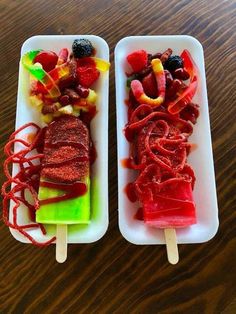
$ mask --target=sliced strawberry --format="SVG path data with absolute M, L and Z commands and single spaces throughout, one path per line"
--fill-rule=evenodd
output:
M 158 96 L 157 85 L 154 73 L 152 71 L 151 73 L 144 77 L 142 81 L 143 88 L 147 96 L 154 98 L 156 98 Z
M 90 67 L 78 67 L 77 70 L 78 80 L 79 84 L 80 84 L 84 87 L 89 88 L 98 78 L 100 74 L 100 73 L 96 68 Z
M 56 64 L 57 64 L 58 58 L 57 54 L 51 51 L 40 51 L 36 56 L 34 60 L 34 63 L 40 63 L 45 71 L 49 72 L 50 71 L 55 68 Z
M 95 61 L 92 58 L 88 57 L 84 57 L 86 58 L 81 58 L 76 60 L 77 62 L 77 69 L 78 83 L 83 86 L 81 87 L 89 88 L 98 78 L 100 74 L 100 72 L 96 69 L 96 65 Z
M 148 55 L 146 51 L 144 50 L 138 50 L 132 53 L 127 56 L 127 60 L 130 65 L 135 73 L 139 72 L 144 69 L 147 65 L 148 59 Z
M 92 58 L 88 57 L 83 57 L 85 58 L 76 59 L 77 63 L 77 67 L 94 68 L 96 68 L 96 64 L 94 60 Z

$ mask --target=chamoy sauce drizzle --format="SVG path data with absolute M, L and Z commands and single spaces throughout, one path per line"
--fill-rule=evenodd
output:
M 41 183 L 40 181 L 40 186 L 45 187 L 61 190 L 66 193 L 60 196 L 54 197 L 39 201 L 40 205 L 50 204 L 51 203 L 56 203 L 65 200 L 71 199 L 80 196 L 84 195 L 87 191 L 87 186 L 85 183 L 81 182 L 75 182 L 71 184 L 66 184 L 43 181 Z

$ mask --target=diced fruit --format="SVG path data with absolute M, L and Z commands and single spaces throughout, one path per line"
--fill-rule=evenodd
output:
M 53 113 L 53 117 L 58 117 L 62 115 L 62 114 L 59 110 Z
M 76 90 L 78 93 L 80 97 L 84 98 L 88 97 L 89 93 L 89 89 L 84 87 L 79 84 L 78 84 L 76 88 Z
M 92 104 L 96 102 L 97 96 L 96 92 L 94 90 L 90 89 L 89 90 L 89 94 L 87 98 L 86 97 L 86 101 L 89 103 L 93 103 Z
M 57 54 L 51 51 L 40 51 L 36 56 L 34 60 L 34 63 L 40 63 L 45 71 L 49 72 L 50 71 L 55 68 L 55 67 L 57 63 L 58 58 Z
M 84 87 L 89 88 L 98 78 L 100 74 L 100 72 L 96 69 L 96 65 L 95 61 L 91 58 L 83 58 L 77 60 L 77 70 L 78 82 Z
M 127 56 L 127 60 L 130 65 L 132 68 L 134 72 L 138 72 L 142 70 L 147 66 L 148 58 L 147 52 L 144 50 L 139 50 L 132 53 Z
M 73 112 L 72 115 L 77 117 L 80 116 L 80 109 L 77 110 L 76 108 L 73 108 Z
M 53 119 L 53 114 L 44 114 L 46 115 L 42 114 L 42 118 L 43 122 L 46 122 L 44 123 L 49 124 Z
M 59 102 L 55 102 L 57 103 L 49 104 L 50 105 L 44 104 L 41 111 L 43 115 L 47 114 L 56 113 L 54 112 L 58 111 L 59 108 L 61 108 L 61 106 Z
M 66 88 L 73 87 L 76 83 L 76 79 L 75 77 L 71 75 L 72 76 L 70 76 L 67 78 L 59 81 L 58 85 L 60 90 L 61 91 L 62 91 Z
M 170 56 L 167 60 L 164 65 L 166 69 L 170 70 L 168 71 L 173 71 L 179 68 L 183 68 L 183 60 L 180 56 L 174 55 L 175 56 Z
M 84 110 L 88 110 L 88 104 L 86 100 L 81 98 L 81 99 L 74 104 L 73 105 L 74 110 L 78 110 L 77 111 L 81 109 Z
M 73 112 L 73 107 L 70 105 L 66 105 L 68 106 L 65 106 L 59 109 L 60 112 L 64 114 L 69 114 L 70 116 Z
M 86 58 L 77 59 L 76 61 L 77 67 L 82 68 L 82 67 L 87 68 L 96 68 L 96 61 L 95 63 L 94 58 L 88 57 L 84 57 Z
M 87 57 L 91 56 L 93 53 L 94 48 L 93 47 L 91 42 L 87 39 L 75 39 L 72 46 L 72 52 L 73 50 L 74 57 L 78 58 Z
M 42 99 L 38 96 L 40 95 L 33 95 L 29 97 L 30 101 L 33 107 L 34 106 L 38 108 L 41 109 L 42 104 L 43 106 L 43 102 Z
M 100 74 L 100 73 L 96 68 L 92 68 L 78 67 L 77 70 L 78 80 L 79 84 L 80 84 L 84 87 L 89 88 L 98 78 Z
M 154 98 L 157 97 L 158 93 L 157 89 L 157 85 L 154 73 L 152 71 L 151 73 L 147 75 L 147 76 L 143 78 L 142 83 L 144 91 L 145 92 L 147 96 Z
M 59 80 L 58 85 L 59 88 L 62 93 L 65 88 L 70 88 L 75 86 L 77 82 L 77 62 L 73 59 L 68 62 L 69 70 L 69 76 L 63 78 Z
M 69 96 L 67 95 L 62 95 L 64 96 L 60 96 L 59 101 L 63 107 L 64 106 L 65 106 L 69 104 Z
M 70 100 L 72 101 L 76 101 L 80 98 L 77 92 L 74 90 L 70 88 L 66 88 L 64 91 L 65 95 L 68 95 Z

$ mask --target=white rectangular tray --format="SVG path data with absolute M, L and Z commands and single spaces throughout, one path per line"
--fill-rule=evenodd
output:
M 142 222 L 133 218 L 138 207 L 138 203 L 131 203 L 124 192 L 124 188 L 126 184 L 132 181 L 138 175 L 132 170 L 121 167 L 121 160 L 129 156 L 129 143 L 125 138 L 123 132 L 124 127 L 127 122 L 127 106 L 123 103 L 128 97 L 126 90 L 126 78 L 125 71 L 128 70 L 126 59 L 127 54 L 139 49 L 144 49 L 149 53 L 163 52 L 168 48 L 173 48 L 173 54 L 179 54 L 185 49 L 189 50 L 200 71 L 200 77 L 198 89 L 193 101 L 200 105 L 200 115 L 197 122 L 193 129 L 193 133 L 189 142 L 197 144 L 197 149 L 190 154 L 188 158 L 188 162 L 194 169 L 196 176 L 196 182 L 193 194 L 196 205 L 197 223 L 189 227 L 177 229 L 177 243 L 199 243 L 208 241 L 216 234 L 218 227 L 218 212 L 213 159 L 212 150 L 209 117 L 203 49 L 199 41 L 190 36 L 136 36 L 124 38 L 117 43 L 115 50 L 115 67 L 116 89 L 117 129 L 118 153 L 118 195 L 119 227 L 122 234 L 129 242 L 136 244 L 165 244 L 163 230 L 150 227 L 146 225 Z
M 104 235 L 108 227 L 108 100 L 109 78 L 109 72 L 102 73 L 95 87 L 98 97 L 96 104 L 98 112 L 91 123 L 91 135 L 97 151 L 97 158 L 92 167 L 91 188 L 91 206 L 92 217 L 90 225 L 70 225 L 68 233 L 68 243 L 88 243 L 96 241 Z M 100 37 L 91 35 L 50 35 L 48 36 L 34 36 L 26 40 L 23 45 L 21 51 L 21 56 L 31 50 L 43 49 L 55 51 L 57 54 L 61 48 L 67 48 L 71 51 L 73 40 L 79 38 L 88 38 L 96 49 L 96 56 L 109 62 L 109 48 L 105 40 Z M 19 70 L 19 75 L 16 120 L 16 129 L 24 124 L 32 121 L 42 126 L 39 113 L 30 105 L 29 98 L 29 74 L 20 63 Z M 30 230 L 29 232 L 38 242 L 43 242 L 55 235 L 55 225 L 47 226 L 48 235 L 44 237 L 39 230 Z M 22 208 L 19 212 L 19 222 L 23 224 L 28 222 L 26 209 Z M 10 229 L 14 237 L 21 242 L 28 243 L 28 240 L 16 230 Z M 10 205 L 10 217 L 12 217 L 12 202 Z M 13 166 L 13 174 L 17 171 L 16 166 Z

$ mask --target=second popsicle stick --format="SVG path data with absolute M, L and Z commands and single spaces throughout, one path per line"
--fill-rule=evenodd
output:
M 62 263 L 67 259 L 67 226 L 66 224 L 64 225 L 57 225 L 56 238 L 56 258 L 57 262 Z
M 167 255 L 169 263 L 173 264 L 173 265 L 178 263 L 179 259 L 179 256 L 177 243 L 176 232 L 174 228 L 167 228 L 169 229 L 164 229 L 165 238 L 166 242 Z

